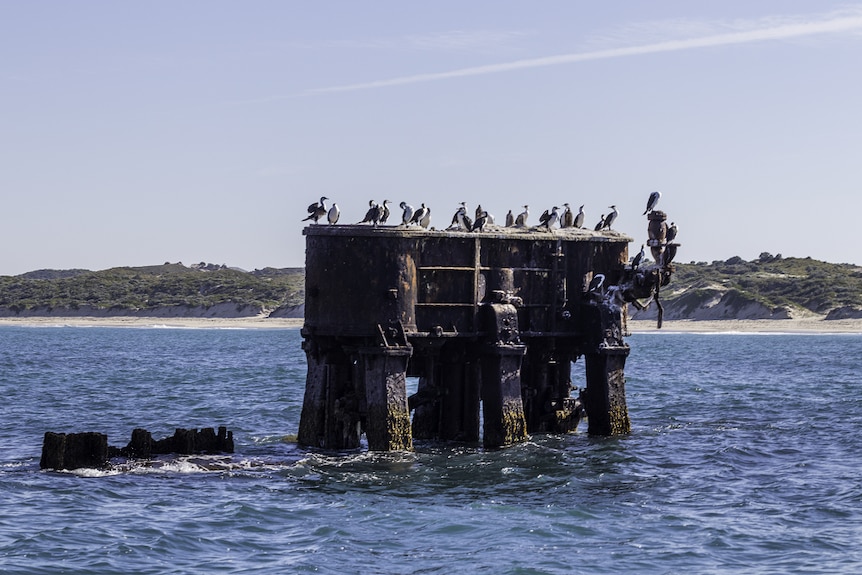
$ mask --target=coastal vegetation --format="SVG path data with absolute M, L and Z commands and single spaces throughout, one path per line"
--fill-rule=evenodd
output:
M 59 314 L 65 311 L 75 312 L 82 309 L 111 311 L 115 316 L 127 313 L 146 316 L 147 312 L 175 307 L 195 308 L 201 310 L 228 305 L 247 314 L 270 313 L 275 310 L 299 306 L 304 301 L 304 274 L 301 268 L 274 269 L 270 268 L 248 272 L 219 265 L 202 263 L 187 267 L 180 263 L 140 267 L 119 267 L 99 271 L 77 270 L 40 270 L 16 276 L 0 276 L 0 308 L 7 316 L 25 312 L 39 312 Z
M 823 316 L 828 319 L 862 318 L 862 267 L 851 264 L 836 264 L 806 258 L 784 257 L 764 252 L 757 258 L 748 262 L 737 256 L 721 261 L 677 264 L 671 283 L 661 295 L 669 319 L 777 319 L 812 316 Z
M 97 271 L 79 269 L 61 270 L 40 270 L 16 276 L 0 276 L 0 315 L 49 315 L 103 313 L 114 315 L 157 315 L 171 309 L 193 310 L 197 313 L 251 315 L 301 315 L 304 298 L 304 270 L 300 268 L 266 268 L 249 272 L 225 266 L 201 263 L 188 266 L 178 263 L 139 267 L 120 267 Z M 784 257 L 764 252 L 751 262 L 735 256 L 724 261 L 677 263 L 672 281 L 661 293 L 666 319 L 774 319 L 814 316 L 837 319 L 862 317 L 862 267 L 850 264 L 836 264 L 805 258 Z M 651 306 L 644 312 L 633 311 L 634 317 L 647 318 L 656 314 L 656 306 Z

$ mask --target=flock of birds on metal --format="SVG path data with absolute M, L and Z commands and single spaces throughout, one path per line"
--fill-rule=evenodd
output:
M 563 203 L 563 213 L 557 205 L 543 212 L 535 229 L 551 231 L 556 227 L 563 228 L 583 229 L 585 220 L 584 205 L 579 206 L 579 211 L 575 214 L 568 203 Z M 495 225 L 495 217 L 479 205 L 475 211 L 475 219 L 471 219 L 467 212 L 466 202 L 461 202 L 453 217 L 447 230 L 483 231 L 486 225 Z M 402 210 L 401 225 L 406 226 L 418 225 L 426 229 L 430 227 L 431 209 L 424 203 L 417 209 L 403 201 L 398 205 Z M 326 206 L 327 197 L 321 197 L 319 201 L 308 206 L 308 216 L 301 221 L 312 221 L 315 225 L 324 216 L 330 225 L 335 225 L 340 219 L 340 210 L 334 201 L 330 207 Z M 370 224 L 376 226 L 388 223 L 391 212 L 389 206 L 391 200 L 384 200 L 381 205 L 371 200 L 365 216 L 358 224 Z M 524 211 L 515 216 L 510 209 L 505 218 L 505 227 L 524 228 L 528 227 L 529 205 L 523 205 Z M 612 230 L 611 226 L 620 213 L 615 205 L 611 205 L 609 214 L 602 214 L 598 222 L 594 227 L 594 231 Z M 650 194 L 643 216 L 654 210 L 661 196 L 661 192 L 655 191 Z M 667 228 L 666 243 L 671 243 L 675 239 L 678 229 L 674 222 Z M 637 268 L 645 256 L 643 243 L 640 252 L 632 259 L 632 267 Z

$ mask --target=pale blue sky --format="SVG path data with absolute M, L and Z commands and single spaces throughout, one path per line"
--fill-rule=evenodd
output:
M 204 261 L 248 268 L 303 266 L 305 206 L 324 194 L 340 204 L 343 223 L 360 220 L 370 199 L 431 205 L 433 226 L 445 226 L 461 201 L 485 206 L 499 218 L 528 202 L 534 217 L 556 203 L 586 204 L 587 224 L 593 224 L 612 202 L 622 212 L 614 227 L 634 237 L 633 254 L 646 237 L 645 201 L 653 189 L 664 193 L 660 205 L 679 226 L 680 262 L 756 257 L 762 252 L 862 264 L 857 227 L 862 195 L 862 2 L 802 1 L 506 1 L 364 2 L 234 1 L 68 2 L 0 0 L 0 207 L 0 275 L 45 268 L 88 268 Z

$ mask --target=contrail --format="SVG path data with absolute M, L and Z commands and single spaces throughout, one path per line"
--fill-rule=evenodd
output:
M 532 68 L 546 67 L 588 61 L 719 46 L 776 40 L 823 34 L 862 30 L 862 14 L 858 10 L 855 14 L 801 23 L 779 25 L 749 30 L 689 39 L 660 42 L 645 45 L 520 60 L 504 63 L 465 68 L 446 72 L 411 75 L 384 80 L 307 90 L 305 94 L 314 94 L 355 91 L 464 77 L 492 74 Z

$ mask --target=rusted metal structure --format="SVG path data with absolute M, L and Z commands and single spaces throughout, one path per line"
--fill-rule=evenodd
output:
M 598 232 L 572 228 L 544 231 L 522 228 L 487 228 L 480 232 L 427 230 L 416 226 L 306 226 L 306 291 L 303 345 L 309 363 L 298 440 L 304 446 L 337 450 L 357 448 L 364 432 L 370 450 L 411 450 L 413 438 L 479 442 L 492 449 L 521 441 L 532 433 L 573 431 L 585 409 L 590 435 L 624 434 L 631 430 L 625 398 L 624 364 L 630 348 L 624 341 L 625 301 L 642 301 L 671 279 L 669 265 L 640 270 L 627 266 L 629 237 L 614 231 Z M 586 388 L 575 395 L 571 377 L 572 364 L 584 357 Z M 418 377 L 418 391 L 407 398 L 406 378 Z M 603 286 L 590 292 L 590 284 L 600 273 L 605 277 Z M 660 254 L 664 247 L 658 234 L 655 242 Z

